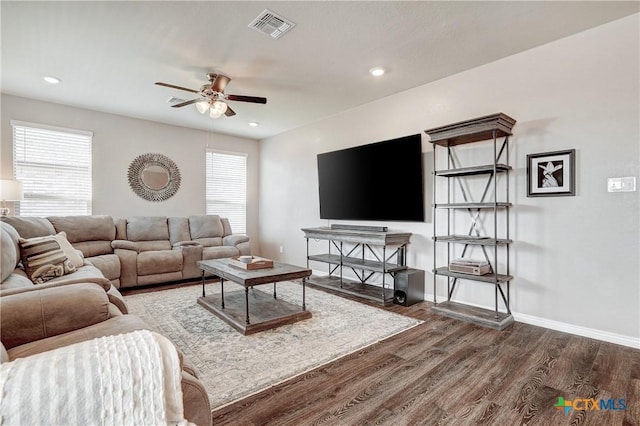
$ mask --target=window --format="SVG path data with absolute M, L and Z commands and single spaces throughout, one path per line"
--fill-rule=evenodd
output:
M 206 155 L 206 213 L 228 218 L 233 232 L 246 234 L 246 190 L 247 172 L 246 167 L 247 155 L 238 153 L 226 153 L 207 150 Z
M 60 128 L 16 121 L 11 121 L 13 132 L 13 161 L 14 179 L 22 181 L 24 190 L 24 200 L 17 203 L 16 216 L 90 215 L 92 200 L 91 160 L 92 152 L 92 132 Z

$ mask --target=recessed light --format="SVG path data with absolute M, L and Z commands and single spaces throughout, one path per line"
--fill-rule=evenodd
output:
M 57 84 L 61 82 L 62 81 L 58 78 L 53 76 L 45 76 L 43 77 L 44 81 L 45 81 L 50 84 Z
M 256 127 L 260 124 L 257 122 L 249 122 L 249 124 L 248 122 L 249 126 L 254 127 Z
M 374 67 L 369 70 L 370 74 L 377 77 L 381 76 L 385 74 L 385 69 L 381 67 Z

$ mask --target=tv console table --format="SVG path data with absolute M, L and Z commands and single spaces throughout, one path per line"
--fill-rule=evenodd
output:
M 386 278 L 387 273 L 393 276 L 396 272 L 408 269 L 405 263 L 406 248 L 412 233 L 339 229 L 324 227 L 316 228 L 302 228 L 306 239 L 307 269 L 310 261 L 321 262 L 329 265 L 329 274 L 325 276 L 311 275 L 306 282 L 310 286 L 350 295 L 384 305 L 393 303 L 393 286 L 387 287 Z M 309 243 L 310 239 L 328 241 L 328 252 L 320 254 L 309 254 Z M 382 274 L 382 285 L 373 285 L 368 282 L 375 273 Z M 348 279 L 343 276 L 343 268 L 349 268 L 358 279 Z

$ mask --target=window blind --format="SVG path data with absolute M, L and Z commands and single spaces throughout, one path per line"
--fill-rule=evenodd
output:
M 16 204 L 15 215 L 26 216 L 91 215 L 92 199 L 92 132 L 58 128 L 36 124 L 12 121 L 13 135 L 13 161 L 14 179 L 23 181 L 24 199 Z
M 247 158 L 246 154 L 226 153 L 207 150 L 206 155 L 206 213 L 228 218 L 233 232 L 246 234 L 246 206 Z

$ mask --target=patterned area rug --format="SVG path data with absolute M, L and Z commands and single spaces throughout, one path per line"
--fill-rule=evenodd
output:
M 259 391 L 417 325 L 420 321 L 309 288 L 306 289 L 306 305 L 314 317 L 307 320 L 247 336 L 243 336 L 197 303 L 197 299 L 201 294 L 201 286 L 189 286 L 180 288 L 125 296 L 130 312 L 143 318 L 152 327 L 174 342 L 197 369 L 201 380 L 206 388 L 213 408 L 229 403 Z M 278 298 L 301 306 L 302 293 L 300 284 L 292 282 L 278 283 Z M 217 282 L 206 286 L 207 296 L 220 292 L 220 286 Z M 225 295 L 233 291 L 243 291 L 242 287 L 230 283 L 225 286 Z M 260 287 L 256 287 L 251 291 L 260 291 Z

